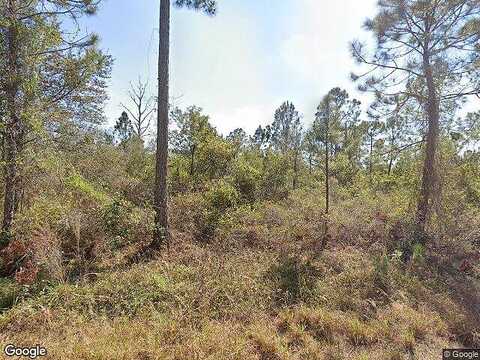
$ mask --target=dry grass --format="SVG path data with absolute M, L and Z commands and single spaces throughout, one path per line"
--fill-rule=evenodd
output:
M 175 231 L 174 247 L 151 263 L 134 265 L 123 270 L 112 270 L 101 273 L 96 280 L 55 286 L 30 299 L 26 300 L 0 315 L 0 344 L 42 344 L 47 346 L 51 359 L 232 359 L 282 360 L 299 359 L 325 360 L 346 359 L 364 360 L 437 359 L 443 347 L 462 346 L 461 332 L 473 334 L 477 329 L 457 320 L 469 315 L 448 290 L 441 277 L 427 276 L 429 270 L 421 262 L 405 264 L 388 253 L 389 246 L 388 231 L 391 223 L 381 224 L 376 222 L 374 205 L 369 214 L 363 209 L 368 232 L 377 234 L 374 242 L 367 241 L 367 233 L 355 233 L 358 226 L 352 221 L 338 222 L 341 217 L 332 217 L 334 234 L 332 242 L 323 253 L 318 253 L 313 245 L 318 239 L 317 231 L 322 221 L 315 220 L 321 211 L 306 200 L 297 200 L 276 204 L 267 203 L 254 210 L 240 209 L 234 217 L 234 224 L 225 222 L 209 244 L 200 244 L 191 239 L 188 223 Z

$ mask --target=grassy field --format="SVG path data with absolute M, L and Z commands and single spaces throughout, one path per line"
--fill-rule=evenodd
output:
M 128 249 L 98 273 L 90 274 L 78 283 L 58 284 L 27 297 L 0 316 L 0 344 L 41 344 L 47 348 L 51 359 L 256 359 L 266 360 L 287 359 L 426 359 L 439 359 L 442 348 L 451 347 L 480 346 L 478 265 L 460 272 L 458 261 L 478 235 L 473 217 L 466 229 L 456 228 L 456 248 L 450 247 L 448 236 L 439 237 L 429 250 L 416 249 L 408 262 L 402 261 L 401 254 L 393 250 L 399 229 L 394 215 L 389 215 L 383 202 L 372 200 L 367 205 L 362 199 L 343 202 L 332 215 L 330 222 L 331 241 L 322 252 L 319 248 L 322 233 L 321 208 L 314 205 L 315 192 L 299 192 L 290 200 L 237 210 L 228 217 L 232 223 L 220 226 L 214 239 L 208 243 L 196 241 L 186 229 L 188 208 L 176 210 L 177 229 L 183 224 L 183 231 L 174 230 L 172 247 L 153 261 L 128 264 Z M 3 286 L 4 298 L 8 296 L 8 286 Z M 461 238 L 465 247 L 458 247 Z

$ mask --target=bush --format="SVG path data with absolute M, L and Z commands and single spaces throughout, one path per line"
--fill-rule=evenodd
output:
M 203 205 L 204 207 L 201 212 L 196 216 L 195 221 L 197 232 L 196 237 L 199 238 L 210 239 L 226 214 L 228 210 L 235 207 L 239 202 L 240 196 L 236 189 L 230 184 L 222 180 L 212 184 L 209 188 L 203 195 Z
M 260 192 L 263 197 L 267 199 L 284 199 L 288 194 L 288 171 L 286 171 L 285 165 L 286 161 L 284 157 L 275 153 L 267 153 L 264 162 L 264 171 L 262 175 Z
M 120 247 L 130 240 L 130 228 L 128 222 L 128 218 L 132 207 L 125 201 L 116 199 L 104 208 L 103 211 L 102 218 L 106 233 L 110 236 L 110 243 L 114 249 Z
M 9 279 L 5 278 L 0 278 L 0 313 L 7 309 L 11 308 L 15 303 L 20 290 L 18 285 L 14 282 Z
M 233 183 L 235 187 L 238 191 L 243 199 L 249 203 L 253 203 L 256 199 L 258 188 L 260 183 L 261 175 L 260 171 L 255 168 L 243 160 L 238 160 L 234 165 L 232 171 Z
M 270 270 L 269 277 L 278 285 L 278 292 L 276 295 L 276 301 L 281 304 L 288 305 L 295 304 L 301 301 L 307 301 L 315 295 L 315 287 L 318 274 L 318 270 L 309 262 L 300 260 L 298 257 L 284 256 L 279 259 L 279 263 L 274 265 Z
M 126 201 L 118 198 L 102 209 L 102 219 L 105 232 L 108 236 L 108 243 L 113 250 L 118 249 L 129 244 L 141 241 L 152 233 L 153 222 L 152 213 L 147 209 L 141 209 Z
M 77 192 L 80 197 L 84 197 L 89 198 L 95 201 L 100 203 L 104 203 L 108 200 L 108 196 L 104 193 L 98 190 L 89 182 L 80 175 L 76 174 L 71 176 L 66 179 L 66 186 L 75 192 Z

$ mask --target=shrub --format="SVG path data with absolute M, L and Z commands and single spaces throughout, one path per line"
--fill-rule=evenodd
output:
M 128 225 L 128 219 L 131 207 L 126 201 L 116 199 L 106 206 L 103 210 L 102 218 L 104 227 L 107 234 L 110 235 L 110 243 L 113 248 L 118 248 L 120 247 L 130 240 L 130 228 Z
M 246 201 L 251 203 L 255 201 L 261 177 L 261 173 L 255 168 L 243 160 L 239 160 L 235 162 L 232 170 L 233 184 L 240 194 L 241 197 Z
M 277 264 L 273 265 L 270 271 L 269 276 L 271 281 L 273 280 L 277 285 L 278 291 L 275 295 L 277 303 L 288 305 L 297 303 L 301 301 L 306 301 L 315 296 L 315 287 L 318 274 L 317 270 L 310 262 L 301 260 L 297 257 L 293 256 L 282 256 Z
M 226 214 L 228 210 L 235 207 L 239 202 L 239 194 L 235 188 L 230 184 L 222 180 L 211 185 L 207 191 L 203 195 L 203 203 L 204 207 L 201 213 L 196 216 L 195 221 L 197 232 L 197 238 L 210 239 Z
M 108 196 L 103 192 L 98 190 L 89 182 L 80 175 L 76 174 L 71 176 L 66 179 L 66 186 L 76 192 L 82 197 L 89 198 L 100 203 L 104 203 L 108 200 Z
M 39 269 L 39 274 L 42 279 L 51 280 L 57 282 L 62 282 L 66 280 L 66 273 L 64 265 L 64 259 L 62 249 L 61 239 L 49 227 L 45 227 L 34 231 L 31 243 L 32 253 L 32 257 L 36 265 Z
M 286 197 L 289 191 L 288 186 L 288 173 L 285 167 L 285 160 L 283 156 L 275 153 L 269 153 L 265 155 L 264 164 L 264 170 L 262 176 L 260 190 L 262 197 L 269 199 L 281 199 Z
M 178 194 L 172 198 L 169 205 L 171 226 L 176 230 L 187 233 L 194 233 L 196 230 L 196 223 L 197 219 L 200 215 L 205 207 L 205 201 L 203 196 L 199 193 L 191 192 L 193 193 Z
M 374 266 L 373 279 L 375 286 L 387 293 L 390 291 L 391 282 L 390 273 L 389 274 L 390 268 L 390 264 L 388 256 L 384 255 L 385 256 L 378 257 L 374 259 Z
M 152 213 L 147 209 L 141 209 L 124 200 L 117 198 L 102 209 L 102 217 L 103 227 L 108 237 L 108 243 L 113 250 L 118 249 L 129 244 L 141 241 L 151 233 L 153 225 Z
M 7 309 L 11 308 L 15 304 L 17 297 L 20 291 L 19 287 L 16 283 L 9 279 L 5 278 L 0 278 L 0 313 Z

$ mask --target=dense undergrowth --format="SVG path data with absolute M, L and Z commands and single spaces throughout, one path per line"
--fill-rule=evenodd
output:
M 298 190 L 285 199 L 231 207 L 231 191 L 223 189 L 217 197 L 207 193 L 178 195 L 172 202 L 172 246 L 154 261 L 135 263 L 131 260 L 141 243 L 122 243 L 138 226 L 124 225 L 124 234 L 115 222 L 126 205 L 114 201 L 108 204 L 102 218 L 111 232 L 110 254 L 73 280 L 63 279 L 38 281 L 30 285 L 18 285 L 2 279 L 1 307 L 8 308 L 0 317 L 0 343 L 45 344 L 52 358 L 73 359 L 402 359 L 437 359 L 443 347 L 480 346 L 479 298 L 479 268 L 476 262 L 465 264 L 479 239 L 480 216 L 474 211 L 463 214 L 453 232 L 435 229 L 429 246 L 410 243 L 407 215 L 408 203 L 403 207 L 387 195 L 373 197 L 364 193 L 353 197 L 336 196 L 336 206 L 329 219 L 330 241 L 324 251 L 319 247 L 324 224 L 322 207 L 318 205 L 321 191 L 312 189 Z M 228 203 L 216 217 L 214 230 L 208 229 L 203 238 L 199 238 L 198 217 L 210 216 L 212 201 L 219 208 L 219 198 Z M 135 217 L 135 211 L 127 211 L 129 222 Z M 405 260 L 404 254 L 409 248 L 412 254 Z
M 293 171 L 290 155 L 245 142 L 242 146 L 211 131 L 196 153 L 195 161 L 183 153 L 172 153 L 169 163 L 171 246 L 153 258 L 142 255 L 152 236 L 154 214 L 151 203 L 154 176 L 153 153 L 134 137 L 117 144 L 106 141 L 101 134 L 77 132 L 68 151 L 53 147 L 40 148 L 24 173 L 25 191 L 8 247 L 0 252 L 0 344 L 44 344 L 52 359 L 392 359 L 437 359 L 443 347 L 479 347 L 480 315 L 478 247 L 480 242 L 478 153 L 459 154 L 450 138 L 442 139 L 441 168 L 442 196 L 435 201 L 426 239 L 416 237 L 412 225 L 418 196 L 421 149 L 403 150 L 390 172 L 383 159 L 376 159 L 370 172 L 362 163 L 349 163 L 341 151 L 331 162 L 330 213 L 325 217 L 325 176 L 321 168 L 303 162 Z

